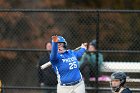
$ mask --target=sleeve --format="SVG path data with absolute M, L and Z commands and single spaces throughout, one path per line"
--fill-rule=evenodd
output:
M 86 50 L 85 48 L 80 48 L 79 50 L 75 51 L 74 50 L 74 55 L 78 58 L 82 57 L 82 56 Z
M 58 61 L 58 43 L 54 42 L 52 42 L 52 48 L 50 56 L 50 59 L 51 63 L 55 63 L 56 61 L 57 59 Z

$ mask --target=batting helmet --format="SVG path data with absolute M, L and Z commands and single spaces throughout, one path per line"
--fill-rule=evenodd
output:
M 113 73 L 112 73 L 111 77 L 111 81 L 114 80 L 120 80 L 120 85 L 115 87 L 112 87 L 112 83 L 111 82 L 111 86 L 113 90 L 113 91 L 118 92 L 120 89 L 122 85 L 123 87 L 126 81 L 126 77 L 127 77 L 125 73 L 123 72 L 115 72 Z
M 66 48 L 67 47 L 67 43 L 65 39 L 61 36 L 58 36 L 58 43 L 64 43 L 64 47 Z

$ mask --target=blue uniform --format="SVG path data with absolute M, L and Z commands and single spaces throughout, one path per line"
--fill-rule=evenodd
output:
M 129 88 L 125 88 L 121 93 L 132 93 L 132 92 Z
M 54 42 L 52 42 L 52 49 L 50 57 L 50 60 L 56 73 L 57 73 L 58 81 L 61 84 L 68 84 L 78 81 L 82 79 L 82 76 L 78 67 L 78 62 L 77 58 L 81 57 L 85 51 L 85 48 L 82 48 L 76 51 L 70 50 L 65 51 L 65 52 L 60 54 L 59 52 L 58 54 L 58 43 Z

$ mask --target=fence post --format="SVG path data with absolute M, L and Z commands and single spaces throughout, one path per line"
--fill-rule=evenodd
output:
M 99 11 L 97 9 L 97 13 L 96 24 L 96 64 L 95 69 L 96 67 L 95 76 L 95 86 L 96 90 L 95 88 L 95 93 L 98 93 L 98 85 L 99 87 L 98 83 L 98 79 L 99 75 L 98 70 L 99 72 L 98 65 L 98 61 L 99 61 L 98 59 L 99 55 L 98 54 L 99 50 L 98 52 L 99 48 Z

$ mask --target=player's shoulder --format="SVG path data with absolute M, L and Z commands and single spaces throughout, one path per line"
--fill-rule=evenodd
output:
M 122 92 L 123 93 L 132 93 L 132 92 L 129 88 L 125 88 Z

